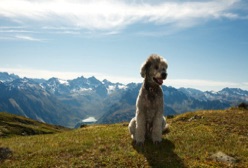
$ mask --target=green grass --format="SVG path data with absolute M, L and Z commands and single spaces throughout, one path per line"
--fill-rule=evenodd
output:
M 153 145 L 151 141 L 146 141 L 143 147 L 133 145 L 127 127 L 127 123 L 107 125 L 99 125 L 89 126 L 79 129 L 53 134 L 48 134 L 29 136 L 14 136 L 7 138 L 0 138 L 0 147 L 8 147 L 13 152 L 13 156 L 1 162 L 0 167 L 165 167 L 169 168 L 184 167 L 222 167 L 245 167 L 248 163 L 248 111 L 240 109 L 232 109 L 221 111 L 202 111 L 186 113 L 167 120 L 171 126 L 169 134 L 164 135 L 162 143 L 158 145 Z M 210 160 L 209 157 L 217 151 L 221 151 L 239 160 L 232 166 Z M 194 115 L 196 119 L 189 121 Z

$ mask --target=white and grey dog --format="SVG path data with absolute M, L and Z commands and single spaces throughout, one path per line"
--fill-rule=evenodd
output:
M 144 81 L 138 95 L 136 103 L 136 113 L 134 118 L 130 122 L 128 127 L 131 134 L 132 139 L 138 144 L 143 144 L 146 138 L 151 138 L 154 143 L 158 143 L 162 141 L 162 133 L 168 129 L 168 126 L 163 115 L 164 109 L 163 102 L 163 94 L 161 86 L 163 82 L 167 77 L 167 69 L 168 65 L 164 58 L 156 54 L 152 54 L 142 66 L 141 71 L 141 75 L 144 79 Z

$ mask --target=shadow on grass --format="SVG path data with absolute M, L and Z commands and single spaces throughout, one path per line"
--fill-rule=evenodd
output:
M 182 159 L 175 153 L 174 152 L 175 146 L 170 140 L 164 139 L 163 139 L 161 143 L 159 145 L 155 145 L 150 141 L 146 141 L 144 145 L 145 146 L 138 146 L 134 143 L 132 144 L 134 149 L 145 156 L 148 162 L 151 167 L 156 167 L 175 168 L 186 168 L 186 166 L 184 164 Z

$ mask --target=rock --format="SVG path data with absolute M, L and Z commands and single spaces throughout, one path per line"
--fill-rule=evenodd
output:
M 227 164 L 231 164 L 231 165 L 237 162 L 237 161 L 238 160 L 233 157 L 229 156 L 226 154 L 220 151 L 210 156 L 210 159 L 213 160 L 220 162 L 226 163 Z
M 122 125 L 126 127 L 127 125 L 128 127 L 128 123 L 123 123 Z
M 84 128 L 87 127 L 87 124 L 82 124 L 81 123 L 80 128 Z
M 187 120 L 190 121 L 188 122 L 195 120 L 204 118 L 202 117 L 204 116 L 200 116 L 196 115 Z
M 0 147 L 0 162 L 11 157 L 13 153 L 9 148 L 6 148 Z
M 248 109 L 248 103 L 242 102 L 244 103 L 240 103 L 238 106 L 239 108 Z

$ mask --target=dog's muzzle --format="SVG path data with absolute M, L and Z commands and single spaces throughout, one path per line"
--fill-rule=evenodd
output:
M 153 79 L 157 84 L 162 85 L 163 83 L 163 79 L 164 81 L 167 77 L 167 73 L 164 72 L 162 73 L 160 78 L 153 78 Z

